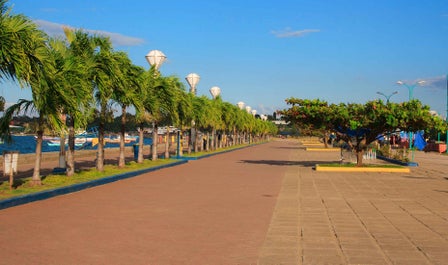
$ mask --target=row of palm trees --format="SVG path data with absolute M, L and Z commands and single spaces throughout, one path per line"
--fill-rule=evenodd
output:
M 89 120 L 95 115 L 99 116 L 99 139 L 96 169 L 103 172 L 104 164 L 104 126 L 113 116 L 113 107 L 118 106 L 121 110 L 121 139 L 118 166 L 125 167 L 124 144 L 126 125 L 126 113 L 130 107 L 134 107 L 139 125 L 139 147 L 138 162 L 143 162 L 143 128 L 149 124 L 153 124 L 153 143 L 157 143 L 158 125 L 173 125 L 184 131 L 193 126 L 204 133 L 219 131 L 223 134 L 234 135 L 234 139 L 241 139 L 240 134 L 264 135 L 276 132 L 276 127 L 270 123 L 256 119 L 250 114 L 229 103 L 225 102 L 219 97 L 213 101 L 204 96 L 198 97 L 191 93 L 187 93 L 183 84 L 177 76 L 162 76 L 153 65 L 147 72 L 144 68 L 133 64 L 126 53 L 114 50 L 110 40 L 106 37 L 89 34 L 81 30 L 64 29 L 65 38 L 49 37 L 42 31 L 26 16 L 13 14 L 6 4 L 8 0 L 0 0 L 0 80 L 8 79 L 18 82 L 22 88 L 31 88 L 32 100 L 22 99 L 5 110 L 4 115 L 0 120 L 0 132 L 3 139 L 10 140 L 9 123 L 15 113 L 31 111 L 38 116 L 38 125 L 36 145 L 36 158 L 32 181 L 33 185 L 41 185 L 40 168 L 42 153 L 43 132 L 47 127 L 60 132 L 62 139 L 68 132 L 67 176 L 73 175 L 75 171 L 74 154 L 75 128 L 85 128 Z M 152 159 L 157 159 L 157 144 L 153 144 Z M 197 150 L 198 142 L 190 148 Z

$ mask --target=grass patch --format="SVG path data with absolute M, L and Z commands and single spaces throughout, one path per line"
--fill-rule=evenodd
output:
M 349 168 L 359 168 L 355 163 L 331 163 L 329 164 L 319 164 L 320 167 L 324 167 Z M 363 164 L 363 166 L 361 168 L 403 168 L 403 166 L 396 165 L 390 164 Z
M 0 200 L 34 193 L 38 192 L 72 185 L 86 182 L 128 172 L 151 168 L 177 162 L 177 160 L 167 159 L 159 159 L 155 161 L 147 160 L 140 164 L 135 162 L 127 163 L 124 168 L 120 168 L 116 165 L 105 165 L 102 173 L 93 168 L 76 172 L 73 176 L 69 177 L 65 175 L 54 175 L 52 174 L 42 177 L 42 185 L 38 186 L 30 186 L 31 177 L 27 178 L 14 179 L 14 189 L 10 190 L 9 187 L 9 180 L 7 180 L 0 182 Z

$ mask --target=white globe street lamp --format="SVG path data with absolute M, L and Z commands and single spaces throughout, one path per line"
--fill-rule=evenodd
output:
M 245 103 L 241 101 L 236 104 L 241 111 L 244 107 Z
M 188 83 L 190 87 L 190 93 L 196 95 L 196 86 L 200 80 L 200 76 L 197 74 L 195 73 L 191 73 L 187 75 L 186 78 L 185 78 Z
M 151 66 L 155 65 L 155 67 L 157 71 L 162 64 L 163 64 L 167 57 L 166 57 L 164 53 L 158 50 L 151 50 L 145 57 L 146 59 Z
M 213 98 L 214 99 L 215 99 L 220 95 L 221 91 L 221 89 L 219 87 L 215 86 L 211 88 L 210 87 L 210 92 Z
M 245 109 L 247 112 L 247 113 L 251 113 L 251 107 L 250 106 L 246 106 Z

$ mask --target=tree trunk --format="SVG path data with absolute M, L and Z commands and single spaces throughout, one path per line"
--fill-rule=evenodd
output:
M 166 126 L 166 134 L 165 149 L 165 159 L 169 159 L 169 149 L 170 135 L 169 128 L 170 127 Z
M 178 137 L 177 135 L 178 142 L 177 140 L 178 147 L 178 151 L 179 151 L 177 155 L 178 157 L 182 157 L 183 155 L 183 144 L 182 146 L 183 140 L 183 133 L 181 129 L 179 132 L 178 130 Z
M 324 143 L 324 147 L 327 148 L 328 148 L 328 135 L 325 131 L 323 139 Z
M 211 133 L 207 132 L 206 137 L 206 148 L 205 152 L 206 151 L 208 152 L 210 149 L 210 134 Z
M 35 155 L 36 155 L 35 159 L 35 163 L 31 184 L 33 186 L 40 185 L 42 184 L 40 174 L 40 173 L 42 154 L 42 153 L 43 131 L 41 130 L 40 129 L 37 133 L 36 146 Z
M 155 161 L 157 160 L 157 155 L 158 135 L 158 128 L 156 123 L 154 122 L 153 123 L 152 143 L 152 160 Z
M 138 146 L 139 146 L 138 152 L 138 156 L 137 163 L 143 163 L 144 158 L 143 154 L 144 140 L 144 128 L 143 123 L 140 123 L 139 132 L 139 142 Z
M 105 112 L 106 106 L 102 106 L 101 109 L 100 119 L 99 124 L 99 129 L 98 138 L 99 142 L 98 143 L 97 158 L 96 169 L 101 172 L 104 171 L 104 128 Z
M 65 157 L 66 153 L 65 147 L 65 143 L 66 137 L 65 139 L 65 134 L 62 132 L 60 135 L 60 142 L 59 159 L 59 168 L 66 168 L 66 161 Z
M 194 152 L 197 152 L 197 140 L 196 131 L 194 127 L 192 126 L 190 130 L 189 147 L 189 153 L 190 151 L 190 150 L 194 150 Z
M 68 122 L 68 134 L 69 132 L 68 139 L 68 147 L 67 162 L 67 166 L 66 175 L 69 176 L 73 176 L 75 171 L 74 153 L 75 151 L 75 138 L 74 121 L 72 117 L 71 116 Z
M 122 106 L 121 124 L 120 135 L 119 154 L 119 156 L 118 167 L 121 168 L 125 167 L 125 136 L 126 116 L 126 106 Z
M 199 142 L 202 144 L 202 135 L 200 139 L 200 141 L 198 138 L 198 136 L 196 128 L 195 128 L 194 132 L 193 141 L 194 148 L 194 152 L 197 153 L 199 149 Z
M 355 166 L 359 167 L 363 166 L 362 159 L 363 161 L 363 153 L 364 153 L 362 149 L 360 150 L 356 150 L 357 165 Z

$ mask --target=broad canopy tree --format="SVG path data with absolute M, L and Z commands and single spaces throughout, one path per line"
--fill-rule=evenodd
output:
M 423 105 L 419 100 L 412 100 L 408 102 L 398 103 L 385 103 L 381 100 L 370 101 L 364 104 L 352 103 L 328 104 L 327 102 L 319 100 L 309 100 L 290 98 L 285 101 L 286 103 L 293 106 L 280 112 L 287 121 L 297 124 L 302 128 L 320 130 L 326 133 L 331 132 L 336 133 L 337 137 L 345 142 L 356 152 L 357 160 L 357 166 L 362 166 L 362 157 L 364 152 L 370 144 L 377 140 L 381 136 L 389 134 L 398 131 L 414 131 L 435 129 L 441 131 L 446 131 L 446 123 L 441 118 L 431 114 L 429 106 Z

